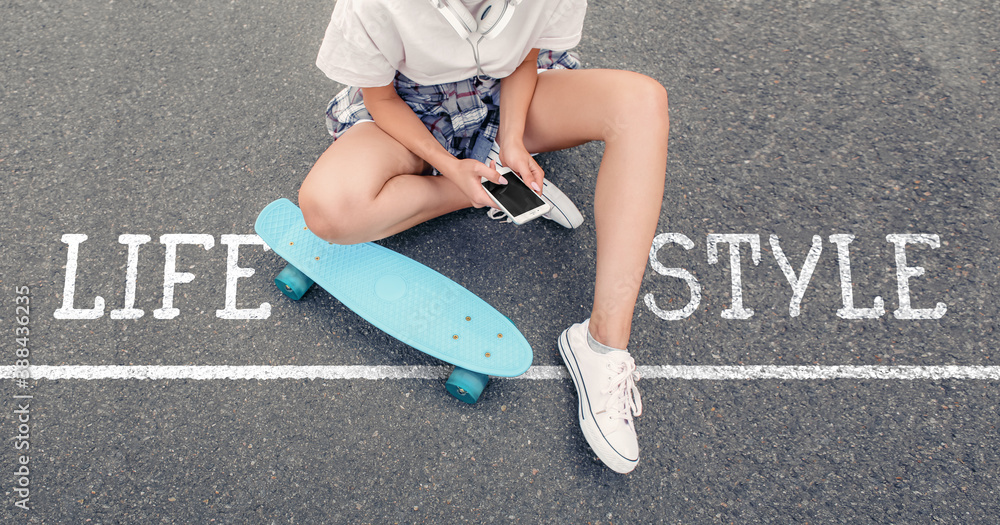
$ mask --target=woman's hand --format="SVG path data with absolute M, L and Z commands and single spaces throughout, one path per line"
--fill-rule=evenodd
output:
M 519 175 L 526 185 L 534 190 L 536 194 L 541 195 L 542 191 L 544 176 L 544 171 L 520 142 L 511 140 L 506 140 L 499 143 L 500 149 L 500 159 L 503 165 L 509 168 Z
M 498 184 L 507 184 L 507 180 L 496 171 L 495 164 L 489 167 L 474 159 L 456 160 L 443 169 L 439 168 L 442 174 L 459 187 L 464 194 L 468 196 L 472 206 L 478 208 L 489 206 L 494 207 L 494 203 L 480 182 L 484 178 Z

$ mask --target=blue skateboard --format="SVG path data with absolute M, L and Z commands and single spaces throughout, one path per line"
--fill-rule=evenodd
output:
M 255 224 L 256 232 L 268 246 L 288 263 L 275 279 L 275 283 L 284 294 L 294 300 L 299 300 L 314 283 L 325 289 L 346 306 L 373 325 L 410 346 L 456 366 L 446 383 L 447 390 L 458 399 L 468 403 L 476 403 L 490 376 L 514 377 L 523 373 L 530 367 L 533 357 L 530 345 L 511 321 L 473 293 L 441 274 L 407 257 L 376 244 L 338 245 L 324 241 L 307 229 L 301 210 L 286 198 L 270 203 L 259 215 Z

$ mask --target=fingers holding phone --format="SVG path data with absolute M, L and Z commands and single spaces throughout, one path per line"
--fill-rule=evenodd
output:
M 447 177 L 458 186 L 469 199 L 472 206 L 478 208 L 494 205 L 493 201 L 480 183 L 480 181 L 487 180 L 499 186 L 505 186 L 508 182 L 501 174 L 478 161 L 471 159 L 463 159 L 456 162 L 453 167 L 446 172 L 442 171 L 442 175 Z
M 503 163 L 519 175 L 520 177 L 536 194 L 541 195 L 542 191 L 544 176 L 544 171 L 527 151 L 522 148 L 513 150 L 516 152 L 512 154 L 507 150 L 501 151 L 500 156 Z
M 481 184 L 493 202 L 493 207 L 500 209 L 516 224 L 522 224 L 545 214 L 551 209 L 551 205 L 541 199 L 515 172 L 503 166 L 498 172 L 507 182 L 507 184 L 499 184 L 483 177 Z

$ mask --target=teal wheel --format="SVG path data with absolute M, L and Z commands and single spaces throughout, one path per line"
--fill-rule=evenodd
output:
M 278 275 L 275 279 L 275 283 L 282 293 L 294 300 L 299 300 L 315 282 L 292 265 L 288 264 Z
M 471 404 L 476 403 L 479 397 L 489 380 L 487 375 L 474 372 L 456 366 L 446 382 L 446 388 L 450 394 L 461 401 Z

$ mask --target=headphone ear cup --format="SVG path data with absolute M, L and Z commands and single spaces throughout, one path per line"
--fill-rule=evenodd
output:
M 504 29 L 512 17 L 514 10 L 514 4 L 505 0 L 497 0 L 485 4 L 476 15 L 478 31 L 482 35 L 487 39 L 493 39 Z
M 453 7 L 447 0 L 442 0 L 442 6 L 438 8 L 439 12 L 443 15 L 463 40 L 469 38 L 471 34 L 476 32 L 478 25 L 476 20 L 464 5 L 459 4 L 457 7 Z
M 502 14 L 503 7 L 495 4 L 503 2 L 489 2 L 482 6 L 476 16 L 476 22 L 478 27 L 482 30 L 487 30 L 497 23 Z

